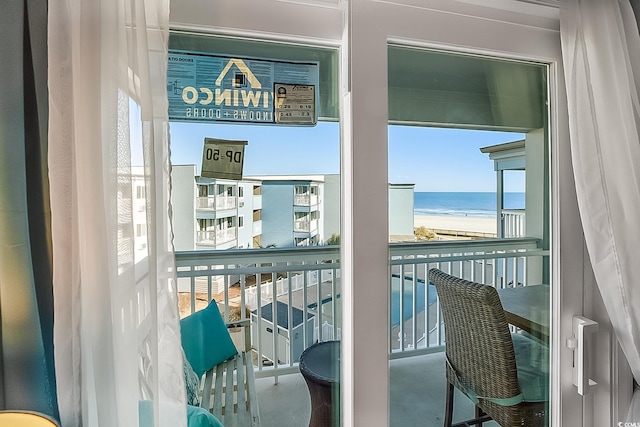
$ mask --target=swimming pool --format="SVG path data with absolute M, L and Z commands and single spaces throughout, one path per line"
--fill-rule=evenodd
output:
M 416 313 L 422 312 L 425 308 L 425 301 L 430 305 L 436 302 L 437 293 L 434 285 L 430 283 L 425 287 L 425 281 L 421 279 L 417 279 L 415 290 L 416 306 Z M 400 322 L 400 300 L 401 286 L 402 282 L 399 276 L 394 274 L 391 279 L 391 322 L 392 326 L 397 326 Z M 413 315 L 414 301 L 413 279 L 409 277 L 404 277 L 404 292 L 402 297 L 403 309 L 403 321 L 411 319 Z M 427 292 L 428 299 L 424 297 Z

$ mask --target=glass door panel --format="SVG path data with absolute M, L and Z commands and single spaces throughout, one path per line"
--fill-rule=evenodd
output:
M 504 424 L 515 408 L 532 404 L 518 403 L 521 399 L 536 400 L 544 419 L 548 416 L 549 384 L 549 294 L 552 286 L 549 267 L 549 166 L 547 92 L 547 69 L 546 65 L 394 45 L 388 47 L 388 88 L 389 110 L 388 145 L 390 278 L 389 282 L 390 320 L 390 425 L 440 425 L 446 416 L 447 383 L 453 384 L 453 422 L 474 418 L 474 405 L 480 395 L 493 400 L 480 399 L 480 406 Z M 520 375 L 509 380 L 516 384 L 511 390 L 501 389 L 497 383 L 508 380 L 500 376 L 499 366 L 516 362 L 511 353 L 499 354 L 499 346 L 493 340 L 484 354 L 480 342 L 493 339 L 486 334 L 497 327 L 507 331 L 504 347 L 515 347 Z M 480 289 L 488 285 L 497 297 L 490 301 L 467 294 L 467 288 Z M 478 371 L 495 368 L 484 384 Z M 535 420 L 524 415 L 524 425 L 532 425 Z M 420 372 L 424 381 L 413 381 L 415 372 Z M 521 346 L 528 346 L 528 354 L 521 354 Z M 489 313 L 501 312 L 496 321 Z M 530 396 L 532 382 L 537 395 Z
M 307 425 L 312 416 L 339 417 L 339 352 L 342 327 L 340 248 L 341 222 L 340 125 L 338 118 L 338 53 L 336 49 L 175 31 L 170 36 L 170 52 L 184 52 L 213 59 L 200 65 L 198 89 L 191 85 L 185 95 L 186 79 L 177 72 L 170 90 L 183 90 L 182 99 L 193 100 L 197 94 L 210 94 L 216 101 L 198 99 L 192 104 L 202 111 L 171 123 L 173 178 L 173 219 L 181 318 L 202 309 L 215 300 L 226 323 L 236 325 L 230 331 L 237 348 L 252 354 L 257 397 L 262 425 L 294 426 Z M 250 121 L 251 106 L 265 107 L 275 113 L 273 93 L 277 84 L 299 85 L 306 68 L 318 70 L 315 110 L 318 121 L 313 125 L 290 125 Z M 203 173 L 204 145 L 205 138 L 245 142 L 241 177 L 233 179 Z M 318 414 L 312 402 L 316 391 L 319 399 L 334 399 L 329 414 Z M 296 72 L 288 73 L 282 70 L 283 64 L 296 64 Z M 336 384 L 329 388 L 322 386 L 329 377 Z M 224 157 L 225 151 L 215 152 L 210 157 Z M 250 120 L 234 121 L 239 116 L 245 114 Z M 227 121 L 221 107 L 229 107 Z

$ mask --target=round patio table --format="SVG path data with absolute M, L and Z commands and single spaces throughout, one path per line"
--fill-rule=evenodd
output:
M 299 361 L 299 369 L 308 386 L 311 400 L 311 414 L 309 427 L 340 426 L 340 341 L 327 341 L 314 344 L 306 349 L 301 355 Z

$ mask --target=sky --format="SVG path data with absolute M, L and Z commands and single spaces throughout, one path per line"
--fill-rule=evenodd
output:
M 248 141 L 245 151 L 243 176 L 262 175 L 336 174 L 340 172 L 339 124 L 334 122 L 319 122 L 315 127 L 276 126 L 237 124 L 211 124 L 172 122 L 170 126 L 172 158 L 172 164 L 196 164 L 199 173 L 205 137 Z M 515 141 L 524 138 L 523 134 L 501 132 L 402 126 L 389 126 L 389 183 L 414 183 L 416 191 L 437 191 L 494 192 L 496 188 L 496 176 L 489 156 L 480 152 L 479 148 L 500 143 Z M 505 183 L 505 191 L 524 192 L 524 173 L 511 173 Z
M 401 126 L 389 126 L 389 183 L 416 183 L 415 191 L 482 192 L 496 192 L 496 174 L 493 161 L 489 159 L 489 155 L 480 152 L 481 147 L 524 139 L 524 134 L 501 132 Z M 524 173 L 515 173 L 505 179 L 505 192 L 524 192 Z

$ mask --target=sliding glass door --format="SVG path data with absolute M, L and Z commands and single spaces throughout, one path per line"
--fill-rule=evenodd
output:
M 253 182 L 237 186 L 224 181 L 198 183 L 191 211 L 211 209 L 218 201 L 234 199 L 236 215 L 225 223 L 203 217 L 185 244 L 218 242 L 227 279 L 218 284 L 223 290 L 236 281 L 233 269 L 248 267 L 251 275 L 259 270 L 275 283 L 284 277 L 287 289 L 295 287 L 291 275 L 314 261 L 320 277 L 330 278 L 330 288 L 318 287 L 316 307 L 306 306 L 325 321 L 301 335 L 341 340 L 340 367 L 340 417 L 343 425 L 412 425 L 407 417 L 425 413 L 426 400 L 441 400 L 444 394 L 424 377 L 426 371 L 413 364 L 418 359 L 441 354 L 446 342 L 437 296 L 427 278 L 429 262 L 415 262 L 420 256 L 441 257 L 440 270 L 502 289 L 548 284 L 548 309 L 537 314 L 547 318 L 546 338 L 551 354 L 539 367 L 549 373 L 550 426 L 607 425 L 614 415 L 608 386 L 599 387 L 594 395 L 599 409 L 595 415 L 591 401 L 578 396 L 572 383 L 573 351 L 564 344 L 571 335 L 572 315 L 585 313 L 597 300 L 582 237 L 571 166 L 560 48 L 558 9 L 514 0 L 395 0 L 219 0 L 212 6 L 197 0 L 185 0 L 172 13 L 172 26 L 179 31 L 213 34 L 225 38 L 226 55 L 296 61 L 302 58 L 281 56 L 296 50 L 328 53 L 329 76 L 332 93 L 319 93 L 323 103 L 330 94 L 332 114 L 317 124 L 330 129 L 332 145 L 339 139 L 339 179 L 330 191 L 340 195 L 339 212 L 332 211 L 330 223 L 341 225 L 332 234 L 326 226 L 329 216 L 324 212 L 324 243 L 335 250 L 308 258 L 292 251 L 285 257 L 246 262 L 243 255 L 226 251 L 224 238 L 263 251 L 282 246 L 268 235 L 265 199 L 275 196 L 275 183 Z M 263 360 L 257 376 L 279 383 L 258 396 L 265 408 L 279 396 L 286 404 L 273 412 L 295 423 L 302 412 L 306 421 L 311 411 L 309 392 L 299 373 L 295 349 L 277 339 L 266 341 L 259 334 L 253 339 L 261 345 L 268 341 L 273 369 Z M 313 238 L 323 218 L 304 206 L 291 211 L 291 248 L 317 243 Z M 313 194 L 314 180 L 292 185 L 291 200 L 327 199 L 327 182 Z M 313 137 L 312 132 L 293 137 L 288 156 Z M 409 383 L 426 383 L 423 403 L 416 403 Z M 417 424 L 442 425 L 440 402 L 432 418 L 422 418 Z M 313 166 L 325 157 L 318 153 L 297 159 Z M 208 102 L 196 89 L 186 100 Z M 286 297 L 287 316 L 292 317 L 295 300 Z M 250 199 L 263 205 L 241 213 Z M 439 364 L 438 382 L 445 383 L 442 358 Z M 228 230 L 250 237 L 240 243 Z M 238 73 L 234 85 L 251 84 Z M 262 166 L 279 165 L 264 155 Z M 615 383 L 608 376 L 600 384 Z M 231 133 L 218 136 L 233 140 Z M 256 284 L 244 281 L 245 289 Z M 243 103 L 239 86 L 237 100 Z
M 389 285 L 390 313 L 390 426 L 414 425 L 422 418 L 435 424 L 445 417 L 447 380 L 445 370 L 464 376 L 482 370 L 481 365 L 474 365 L 474 355 L 462 356 L 458 363 L 469 362 L 470 372 L 454 367 L 451 358 L 457 351 L 455 339 L 450 345 L 447 333 L 472 334 L 478 348 L 485 335 L 471 325 L 462 325 L 462 331 L 446 324 L 448 314 L 428 273 L 434 268 L 454 277 L 496 288 L 506 313 L 520 316 L 510 326 L 517 351 L 523 342 L 535 349 L 528 353 L 528 361 L 518 360 L 520 370 L 526 364 L 539 392 L 534 398 L 548 403 L 550 378 L 549 361 L 550 290 L 556 285 L 550 281 L 549 220 L 549 168 L 547 90 L 547 65 L 392 44 L 388 47 L 389 113 L 389 228 L 391 275 Z M 474 418 L 473 401 L 458 391 L 455 395 L 453 422 Z M 469 394 L 491 389 L 504 379 L 497 374 L 485 384 L 478 384 Z M 499 357 L 491 353 L 480 357 L 483 363 L 492 364 L 487 357 Z M 424 381 L 412 381 L 414 372 L 421 372 Z M 427 401 L 422 397 L 428 393 L 433 396 Z
M 575 426 L 592 424 L 591 405 L 576 393 L 572 380 L 573 351 L 565 346 L 573 315 L 582 314 L 587 304 L 583 278 L 588 272 L 572 180 L 563 83 L 558 77 L 561 63 L 556 10 L 530 5 L 482 3 L 467 1 L 425 4 L 417 1 L 385 2 L 351 1 L 349 25 L 349 95 L 346 100 L 351 110 L 351 131 L 345 139 L 353 165 L 353 179 L 353 204 L 347 214 L 359 219 L 353 225 L 352 297 L 344 302 L 354 312 L 352 340 L 355 414 L 366 423 L 381 415 L 380 406 L 387 402 L 389 425 L 408 425 L 412 416 L 425 419 L 428 425 L 441 425 L 444 412 L 445 359 L 419 366 L 417 360 L 437 357 L 447 341 L 437 295 L 426 276 L 432 266 L 452 275 L 498 288 L 515 289 L 542 285 L 541 307 L 530 316 L 543 326 L 542 340 L 548 344 L 549 354 L 538 359 L 539 369 L 549 382 L 549 425 Z M 380 337 L 366 332 L 385 330 L 390 362 L 386 363 L 387 378 L 376 382 L 389 388 L 387 397 L 361 385 L 383 366 L 373 355 L 381 351 Z M 377 249 L 384 239 L 389 249 L 382 255 Z M 385 322 L 374 313 L 387 312 Z M 465 414 L 454 413 L 454 419 L 464 419 Z M 511 329 L 521 333 L 522 325 Z

